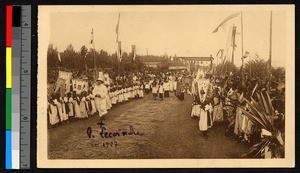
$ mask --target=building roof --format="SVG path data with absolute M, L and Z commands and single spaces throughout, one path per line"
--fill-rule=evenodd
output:
M 149 65 L 157 65 L 161 63 L 161 62 L 154 61 L 152 62 L 143 62 L 144 64 Z
M 169 70 L 185 70 L 188 68 L 185 66 L 171 66 L 170 65 Z
M 209 61 L 213 60 L 213 57 L 178 57 L 186 61 Z

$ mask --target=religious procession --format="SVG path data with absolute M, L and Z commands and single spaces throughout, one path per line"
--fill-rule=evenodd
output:
M 137 54 L 137 45 L 131 45 L 132 52 L 128 53 L 121 49 L 121 42 L 119 36 L 120 13 L 119 15 L 116 30 L 116 52 L 111 54 L 103 50 L 97 51 L 95 47 L 94 28 L 91 32 L 90 50 L 84 45 L 77 53 L 71 44 L 63 51 L 58 51 L 51 43 L 48 48 L 48 105 L 47 116 L 49 129 L 75 123 L 84 119 L 93 119 L 94 124 L 101 121 L 112 122 L 118 120 L 116 124 L 122 124 L 123 120 L 138 125 L 148 133 L 153 133 L 153 127 L 169 128 L 159 123 L 173 122 L 170 128 L 163 133 L 172 134 L 172 130 L 177 131 L 189 141 L 194 140 L 192 135 L 196 132 L 196 140 L 202 141 L 210 141 L 206 145 L 211 143 L 210 139 L 217 140 L 217 135 L 234 146 L 245 146 L 250 149 L 239 157 L 248 158 L 284 158 L 285 147 L 285 67 L 272 67 L 271 53 L 267 62 L 257 54 L 243 50 L 240 58 L 241 66 L 235 64 L 237 25 L 230 26 L 227 42 L 225 49 L 220 49 L 215 56 L 181 56 L 155 55 L 149 54 L 147 48 L 145 55 Z M 242 13 L 237 13 L 229 16 L 212 32 L 216 34 L 223 24 L 240 16 L 242 19 Z M 147 140 L 163 140 L 149 135 Z M 222 141 L 215 145 L 222 149 Z M 182 128 L 180 123 L 187 123 Z M 114 113 L 110 114 L 114 109 L 118 109 Z M 129 106 L 138 106 L 133 109 Z M 239 33 L 243 36 L 242 29 Z M 197 126 L 191 125 L 196 122 Z M 138 118 L 139 122 L 133 119 Z M 130 116 L 125 112 L 130 112 Z
M 87 79 L 73 79 L 69 78 L 59 83 L 60 81 L 57 82 L 58 87 L 55 88 L 60 91 L 54 91 L 51 96 L 48 105 L 48 115 L 50 127 L 54 126 L 60 123 L 68 123 L 77 119 L 88 118 L 94 115 L 98 115 L 99 119 L 104 117 L 114 105 L 129 101 L 132 99 L 143 98 L 144 95 L 143 86 L 139 81 L 138 82 L 135 75 L 131 82 L 133 85 L 109 85 L 113 81 L 109 77 L 107 73 L 99 72 L 99 76 L 96 80 L 91 86 Z M 72 73 L 60 71 L 59 72 L 60 79 L 64 79 L 64 77 L 71 77 Z

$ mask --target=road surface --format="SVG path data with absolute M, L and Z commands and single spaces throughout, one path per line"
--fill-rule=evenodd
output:
M 190 117 L 192 98 L 191 96 L 186 95 L 184 101 L 179 101 L 172 92 L 169 98 L 165 98 L 163 101 L 157 100 L 153 100 L 150 94 L 141 99 L 132 100 L 113 107 L 102 122 L 105 125 L 96 125 L 100 118 L 96 115 L 86 119 L 78 120 L 67 124 L 63 124 L 48 130 L 49 148 L 49 159 L 138 159 L 179 158 L 183 159 L 200 158 L 240 158 L 241 154 L 245 153 L 249 147 L 242 143 L 239 143 L 224 135 L 226 129 L 225 125 L 216 125 L 208 131 L 208 139 L 204 139 L 201 134 L 198 127 L 198 119 L 194 119 Z M 90 127 L 92 131 L 90 139 L 86 130 Z M 134 130 L 133 135 L 129 132 Z M 101 130 L 105 133 L 100 134 Z M 107 136 L 104 135 L 107 131 Z

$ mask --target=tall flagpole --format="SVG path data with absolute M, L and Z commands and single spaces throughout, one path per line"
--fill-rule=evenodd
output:
M 232 48 L 233 46 L 232 53 L 232 59 L 231 61 L 234 65 L 234 58 L 235 44 L 235 40 L 236 30 L 236 26 L 233 26 L 232 33 Z
M 96 68 L 97 70 L 96 61 L 95 49 L 94 40 L 94 32 L 92 27 L 92 34 L 91 32 L 92 36 L 92 40 L 93 48 L 93 52 L 94 58 L 93 56 L 94 62 L 94 79 L 95 81 L 97 77 L 97 73 Z
M 242 57 L 242 69 L 241 67 L 242 73 L 242 83 L 244 86 L 244 57 L 243 42 L 243 14 L 241 10 L 241 43 Z
M 269 57 L 269 79 L 268 86 L 269 84 L 268 89 L 269 93 L 270 91 L 271 85 L 271 81 L 272 73 L 271 75 L 272 65 L 271 63 L 272 59 L 272 12 L 271 10 L 270 17 L 270 42 Z
M 116 28 L 116 36 L 117 50 L 117 55 L 116 53 L 117 57 L 117 62 L 118 62 L 117 66 L 118 70 L 117 68 L 118 73 L 118 77 L 120 73 L 120 59 L 121 53 L 119 49 L 120 44 L 119 41 L 119 36 L 118 38 L 119 32 L 119 26 L 120 18 L 120 14 L 119 12 L 118 20 Z

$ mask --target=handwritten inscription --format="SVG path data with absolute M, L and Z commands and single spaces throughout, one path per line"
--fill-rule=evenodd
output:
M 91 145 L 93 148 L 98 147 L 107 147 L 105 148 L 112 147 L 118 147 L 119 145 L 117 141 L 113 141 L 109 142 L 97 143 L 92 143 Z
M 107 139 L 108 138 L 122 137 L 129 136 L 142 136 L 143 134 L 138 131 L 135 130 L 133 126 L 131 126 L 130 124 L 129 129 L 119 129 L 118 131 L 112 132 L 108 131 L 108 130 L 105 126 L 105 125 L 102 121 L 98 123 L 96 124 L 98 124 L 100 128 L 99 137 Z M 90 138 L 95 138 L 95 136 L 91 127 L 88 127 L 86 133 L 87 131 L 87 136 Z

